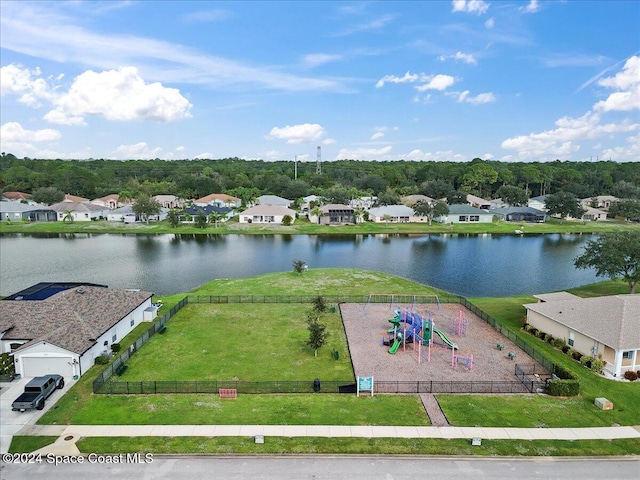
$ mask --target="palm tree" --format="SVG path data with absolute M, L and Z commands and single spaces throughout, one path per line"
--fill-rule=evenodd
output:
M 317 223 L 320 224 L 320 219 L 322 212 L 319 206 L 315 206 L 311 211 L 311 215 L 317 217 Z
M 70 210 L 64 210 L 63 213 L 63 222 L 66 223 L 73 223 L 74 221 L 73 212 Z
M 219 221 L 220 219 L 220 215 L 217 211 L 213 211 L 209 216 L 209 223 L 213 223 L 216 229 L 217 228 L 218 228 Z

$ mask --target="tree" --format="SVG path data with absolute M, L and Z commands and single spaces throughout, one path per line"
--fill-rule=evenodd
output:
M 210 212 L 209 217 L 208 219 L 209 223 L 213 223 L 215 228 L 218 228 L 220 219 L 220 214 L 216 211 L 215 210 L 211 213 Z
M 582 208 L 579 203 L 577 198 L 572 193 L 566 192 L 559 192 L 557 193 L 548 195 L 545 200 L 545 204 L 549 214 L 552 215 L 559 215 L 562 220 L 569 216 L 580 219 L 585 212 Z
M 400 197 L 396 191 L 388 187 L 384 192 L 379 193 L 376 201 L 376 205 L 380 206 L 391 205 L 397 205 L 401 203 Z
M 623 217 L 626 221 L 635 220 L 635 221 L 640 220 L 640 200 L 629 199 L 627 200 L 621 200 L 613 203 L 609 209 L 608 216 L 615 217 Z
M 169 223 L 172 228 L 177 228 L 180 223 L 179 213 L 177 209 L 172 209 L 168 212 L 167 217 L 167 219 Z
M 67 209 L 63 211 L 63 223 L 73 223 L 74 221 L 73 213 L 72 211 Z
M 421 217 L 426 217 L 428 220 L 428 224 L 431 225 L 434 218 L 445 215 L 449 213 L 449 209 L 447 205 L 443 202 L 439 201 L 433 202 L 419 200 L 413 207 L 415 214 Z
M 588 241 L 583 254 L 574 259 L 574 266 L 581 269 L 594 268 L 597 276 L 604 276 L 612 279 L 621 278 L 629 285 L 629 293 L 633 294 L 640 279 L 640 230 L 630 230 L 604 234 L 597 239 Z
M 317 350 L 325 344 L 330 333 L 326 331 L 326 325 L 320 322 L 317 312 L 312 311 L 307 313 L 307 321 L 309 333 L 309 338 L 306 344 L 310 346 L 314 351 L 314 356 L 317 357 Z
M 293 265 L 293 271 L 299 274 L 303 273 L 307 268 L 307 266 L 305 262 L 301 260 L 294 260 Z
M 326 312 L 328 307 L 325 299 L 323 295 L 318 295 L 313 297 L 312 301 L 312 305 L 313 311 L 319 314 Z
M 146 194 L 140 194 L 136 199 L 132 207 L 133 212 L 142 220 L 149 222 L 149 217 L 153 215 L 158 215 L 160 211 L 160 206 L 158 202 Z
M 482 196 L 487 196 L 490 191 L 490 186 L 498 180 L 498 172 L 488 163 L 479 159 L 474 159 L 471 164 L 471 165 L 464 173 L 462 187 L 465 191 L 470 191 Z
M 32 200 L 37 203 L 41 203 L 47 205 L 58 203 L 63 201 L 65 196 L 64 192 L 59 190 L 54 187 L 41 187 L 34 191 L 32 196 Z
M 196 227 L 202 229 L 206 228 L 207 222 L 207 217 L 203 210 L 198 210 L 197 214 L 196 214 L 194 219 L 194 223 Z
M 282 225 L 286 226 L 290 226 L 293 222 L 293 218 L 292 216 L 287 214 L 288 215 L 284 215 L 282 221 Z
M 528 197 L 526 191 L 521 188 L 515 186 L 509 185 L 504 185 L 497 189 L 496 195 L 502 198 L 502 200 L 510 206 L 522 206 L 527 204 Z

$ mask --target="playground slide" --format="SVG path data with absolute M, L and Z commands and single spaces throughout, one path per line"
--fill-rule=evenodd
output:
M 445 344 L 446 344 L 450 347 L 456 350 L 458 349 L 458 347 L 455 343 L 451 342 L 443 332 L 436 328 L 433 328 L 433 332 L 439 336 Z
M 399 347 L 402 342 L 400 339 L 396 339 L 391 347 L 390 346 L 389 353 L 391 354 L 395 354 L 397 351 Z

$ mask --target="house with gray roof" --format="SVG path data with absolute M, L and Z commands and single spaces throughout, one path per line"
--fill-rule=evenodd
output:
M 296 212 L 289 208 L 277 205 L 264 205 L 260 204 L 240 212 L 239 217 L 239 223 L 279 224 L 282 224 L 283 218 L 287 215 L 291 216 L 293 222 L 296 218 Z
M 57 221 L 57 213 L 49 207 L 37 204 L 25 204 L 13 201 L 0 201 L 0 217 L 1 221 L 28 221 L 32 222 L 39 221 Z
M 461 204 L 449 205 L 449 214 L 435 218 L 435 220 L 441 223 L 491 223 L 493 220 L 493 214 L 489 211 Z
M 293 201 L 280 197 L 276 195 L 263 195 L 256 198 L 256 204 L 263 205 L 272 205 L 283 206 L 289 208 L 293 203 Z
M 140 323 L 154 319 L 157 310 L 151 303 L 152 293 L 135 290 L 119 290 L 93 284 L 71 284 L 41 283 L 0 301 L 0 353 L 8 352 L 14 357 L 15 371 L 24 377 L 31 377 L 49 374 L 59 374 L 65 377 L 79 377 L 94 365 L 96 358 L 111 351 L 111 345 L 120 341 Z
M 334 225 L 354 223 L 356 222 L 354 214 L 355 213 L 353 208 L 347 205 L 341 204 L 330 204 L 320 207 L 320 214 L 318 217 L 318 224 Z
M 503 208 L 496 208 L 489 210 L 500 219 L 509 222 L 519 222 L 542 223 L 548 220 L 548 214 L 544 211 L 529 207 L 507 207 Z
M 411 221 L 420 221 L 418 217 L 416 217 L 414 211 L 411 207 L 404 205 L 386 205 L 388 206 L 375 207 L 369 210 L 369 220 L 378 223 L 385 223 L 389 222 L 396 223 L 407 223 Z
M 109 210 L 104 207 L 86 202 L 78 202 L 64 201 L 53 205 L 49 207 L 57 212 L 58 221 L 65 221 L 65 218 L 69 215 L 75 221 L 88 221 L 102 219 Z
M 527 311 L 527 323 L 536 328 L 557 338 L 562 338 L 573 349 L 583 354 L 596 358 L 601 357 L 605 362 L 604 373 L 617 378 L 622 377 L 626 370 L 636 371 L 640 369 L 640 294 L 632 294 L 585 298 L 578 297 L 567 292 L 558 292 L 554 294 L 537 295 L 539 302 L 523 305 Z

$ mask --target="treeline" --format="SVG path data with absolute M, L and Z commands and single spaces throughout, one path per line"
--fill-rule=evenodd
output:
M 475 159 L 470 162 L 434 162 L 400 161 L 387 162 L 347 160 L 324 162 L 318 175 L 315 162 L 298 162 L 296 179 L 293 161 L 270 162 L 235 158 L 169 161 L 159 160 L 49 160 L 18 158 L 9 153 L 2 153 L 0 160 L 0 188 L 4 191 L 34 192 L 45 187 L 88 198 L 97 198 L 111 193 L 140 194 L 173 194 L 187 199 L 201 197 L 214 192 L 224 192 L 243 198 L 272 194 L 295 200 L 313 193 L 337 200 L 366 194 L 391 197 L 420 193 L 435 198 L 450 196 L 454 192 L 471 193 L 487 199 L 496 198 L 501 187 L 512 186 L 524 190 L 529 197 L 560 192 L 569 192 L 580 198 L 609 194 L 624 198 L 640 198 L 640 162 L 618 163 L 609 161 L 583 162 L 513 163 Z

